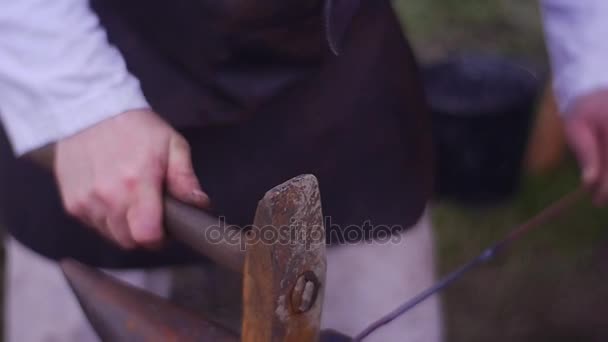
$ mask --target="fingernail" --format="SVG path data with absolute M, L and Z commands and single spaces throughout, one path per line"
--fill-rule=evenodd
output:
M 210 201 L 210 199 L 207 194 L 202 191 L 197 189 L 192 192 L 192 196 L 194 201 L 199 204 L 205 206 L 209 205 Z

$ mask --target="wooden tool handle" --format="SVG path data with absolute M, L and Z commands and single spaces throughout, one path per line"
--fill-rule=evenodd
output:
M 241 245 L 244 240 L 239 229 L 227 225 L 204 211 L 185 204 L 165 195 L 164 201 L 165 213 L 164 211 L 165 224 L 170 236 L 183 243 L 217 263 L 223 266 L 241 273 L 243 269 L 245 252 Z M 29 154 L 28 157 L 37 164 L 48 170 L 52 170 L 54 155 L 54 148 L 50 145 Z
M 244 263 L 245 251 L 241 246 L 245 246 L 243 233 L 237 228 L 228 225 L 220 219 L 209 214 L 199 209 L 190 206 L 168 196 L 166 196 L 164 200 L 165 209 L 164 213 L 165 219 L 165 224 L 170 236 L 187 245 L 196 251 L 209 258 L 215 262 L 234 271 L 242 272 Z

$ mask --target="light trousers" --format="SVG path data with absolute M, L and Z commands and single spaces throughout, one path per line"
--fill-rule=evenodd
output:
M 322 328 L 332 328 L 353 337 L 369 324 L 432 284 L 435 278 L 434 245 L 430 219 L 425 215 L 418 224 L 388 243 L 363 243 L 340 246 L 328 249 L 328 268 L 322 324 Z M 6 242 L 7 266 L 6 275 L 5 326 L 5 342 L 81 342 L 98 341 L 65 280 L 57 264 L 34 253 L 10 237 Z M 442 328 L 440 303 L 437 297 L 428 300 L 368 338 L 367 342 L 442 342 Z M 147 271 L 111 271 L 112 275 L 134 285 L 165 297 L 171 292 L 171 273 L 167 268 Z

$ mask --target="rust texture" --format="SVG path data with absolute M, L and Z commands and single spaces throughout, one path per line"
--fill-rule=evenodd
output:
M 276 240 L 260 239 L 259 233 L 249 234 L 244 273 L 244 308 L 242 341 L 258 341 L 262 342 L 277 341 L 318 341 L 326 270 L 325 235 L 319 190 L 316 178 L 311 175 L 304 175 L 293 179 L 268 191 L 258 205 L 254 225 L 255 229 L 262 231 L 277 231 L 281 233 Z
M 214 323 L 204 319 L 188 311 L 175 306 L 166 300 L 125 284 L 100 271 L 93 269 L 74 261 L 66 260 L 61 263 L 62 269 L 89 320 L 102 341 L 122 342 L 139 341 L 145 342 L 196 341 L 231 342 L 239 341 L 238 335 Z

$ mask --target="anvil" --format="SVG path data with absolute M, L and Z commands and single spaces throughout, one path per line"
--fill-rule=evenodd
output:
M 178 306 L 167 300 L 120 282 L 105 273 L 71 260 L 61 261 L 62 269 L 92 326 L 103 341 L 252 341 L 328 342 L 351 341 L 349 337 L 333 331 L 320 331 L 326 270 L 325 234 L 319 189 L 316 178 L 311 175 L 303 175 L 292 179 L 268 191 L 258 205 L 253 224 L 246 232 L 231 226 L 204 212 L 169 198 L 165 198 L 165 225 L 171 237 L 177 239 L 223 267 L 243 273 L 243 306 L 241 331 L 234 331 L 209 317 L 205 317 Z M 267 235 L 276 237 L 267 241 Z

